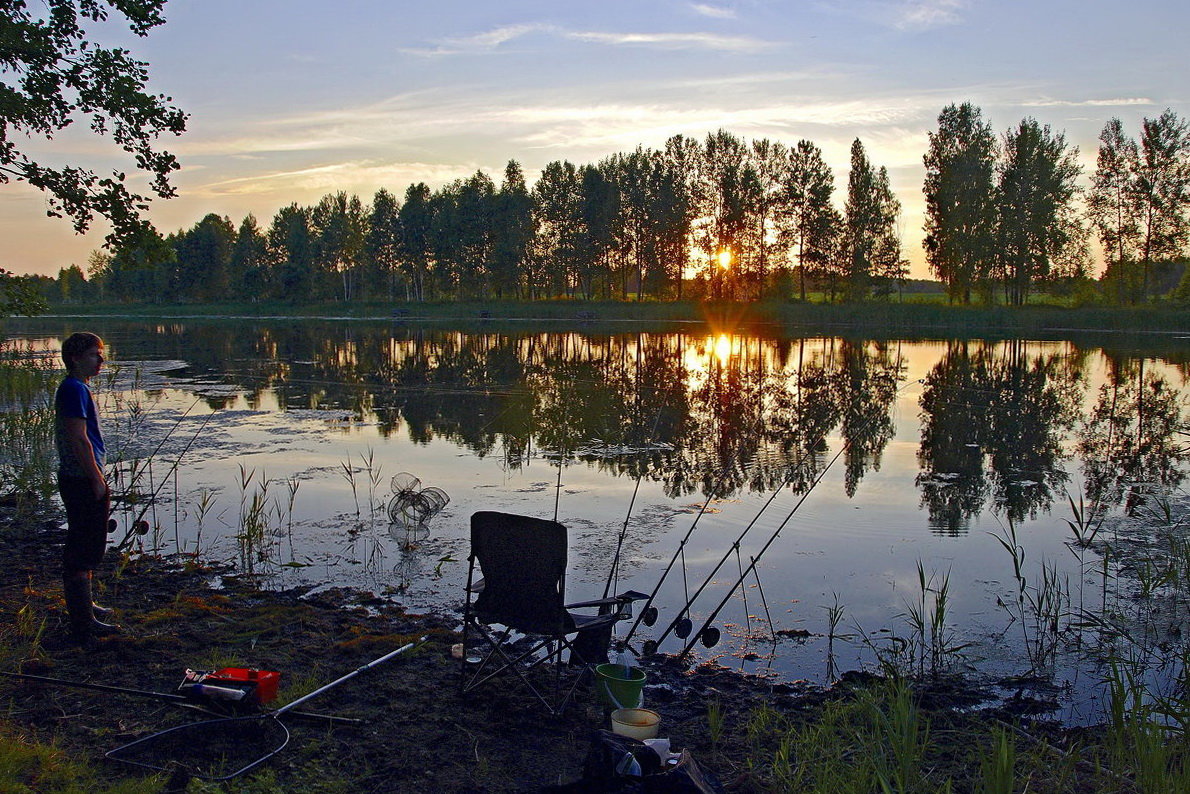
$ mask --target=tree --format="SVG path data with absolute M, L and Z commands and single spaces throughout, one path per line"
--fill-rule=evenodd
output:
M 259 300 L 268 289 L 268 271 L 267 240 L 259 228 L 255 216 L 249 213 L 243 220 L 236 234 L 230 266 L 231 289 L 235 292 L 242 293 L 251 301 Z
M 402 204 L 398 211 L 400 256 L 409 290 L 407 299 L 421 301 L 426 299 L 426 286 L 433 258 L 431 240 L 434 210 L 431 192 L 426 183 L 417 183 L 407 187 Z
M 832 204 L 834 178 L 818 147 L 808 140 L 802 139 L 791 152 L 783 186 L 784 192 L 778 223 L 781 234 L 797 252 L 800 300 L 806 301 L 806 275 L 821 273 L 827 265 L 840 219 Z
M 32 278 L 17 276 L 0 267 L 0 317 L 14 315 L 34 315 L 43 313 L 47 307 L 40 295 Z
M 711 281 L 712 297 L 723 297 L 725 282 L 734 280 L 732 266 L 739 263 L 741 256 L 741 243 L 748 221 L 748 189 L 755 181 L 746 177 L 748 149 L 743 140 L 725 130 L 720 129 L 706 137 L 703 149 L 699 215 L 705 219 L 696 240 L 708 258 L 707 273 Z
M 1113 117 L 1106 124 L 1099 137 L 1100 143 L 1097 159 L 1097 164 L 1087 202 L 1088 219 L 1096 230 L 1105 251 L 1109 269 L 1114 265 L 1119 268 L 1136 259 L 1139 233 L 1135 181 L 1139 163 L 1139 155 L 1136 142 L 1124 133 L 1121 121 Z
M 375 193 L 368 219 L 364 245 L 366 258 L 371 266 L 371 270 L 381 277 L 386 285 L 387 298 L 391 302 L 394 298 L 396 277 L 399 271 L 400 259 L 400 240 L 399 205 L 395 196 L 382 188 Z
M 931 271 L 947 285 L 948 297 L 953 302 L 970 303 L 972 287 L 985 278 L 991 258 L 994 229 L 994 182 L 995 142 L 990 123 L 983 122 L 980 109 L 967 102 L 959 106 L 949 105 L 939 114 L 937 131 L 929 133 L 929 148 L 924 158 L 926 177 L 923 189 L 926 201 L 925 237 L 923 243 Z
M 294 203 L 280 209 L 274 217 L 267 235 L 267 247 L 270 266 L 276 275 L 272 282 L 277 297 L 288 301 L 299 302 L 310 299 L 314 273 L 312 244 L 310 228 L 310 211 Z
M 845 207 L 845 240 L 847 263 L 847 297 L 852 300 L 863 299 L 867 294 L 872 273 L 874 252 L 884 227 L 882 200 L 878 192 L 877 174 L 870 163 L 861 141 L 857 138 L 851 146 L 851 169 L 849 173 L 847 201 Z
M 339 278 L 343 301 L 355 299 L 355 276 L 363 249 L 365 216 L 359 197 L 341 192 L 326 195 L 310 211 L 310 229 L 312 233 L 315 268 L 325 276 L 336 274 Z
M 596 297 L 597 283 L 602 289 L 602 298 L 611 299 L 612 275 L 610 265 L 616 240 L 620 208 L 620 195 L 613 177 L 614 165 L 605 161 L 593 166 L 584 166 L 578 171 L 579 194 L 579 213 L 582 239 L 577 251 L 577 276 L 581 295 L 588 299 Z M 626 298 L 627 286 L 626 279 L 621 279 L 621 297 Z
M 752 273 L 757 286 L 756 298 L 763 298 L 769 289 L 771 262 L 777 244 L 784 242 L 776 233 L 778 219 L 785 197 L 785 175 L 789 168 L 790 151 L 784 144 L 766 139 L 759 139 L 752 142 L 751 155 L 752 173 L 754 181 L 749 192 L 752 202 L 750 217 L 749 247 L 755 250 Z M 784 272 L 787 259 L 782 253 L 779 260 L 779 268 Z
M 1027 118 L 1005 136 L 997 189 L 997 263 L 1008 303 L 1021 306 L 1035 284 L 1048 278 L 1053 259 L 1061 253 L 1070 241 L 1066 219 L 1077 190 L 1076 181 L 1081 169 L 1077 162 L 1077 148 L 1068 146 L 1062 133 L 1053 133 L 1048 125 L 1042 126 L 1034 119 Z
M 168 294 L 171 287 L 170 278 L 176 266 L 176 253 L 170 240 L 164 239 L 153 227 L 145 225 L 137 232 L 126 235 L 111 246 L 113 252 L 107 264 L 105 282 L 107 297 L 127 301 L 147 301 L 159 302 L 175 296 Z
M 883 297 L 892 291 L 894 284 L 904 280 L 908 271 L 908 262 L 902 256 L 901 242 L 897 229 L 897 224 L 901 210 L 901 205 L 892 192 L 887 170 L 883 165 L 877 172 L 873 187 L 880 214 L 880 224 L 871 253 L 871 277 L 879 294 Z
M 1141 293 L 1146 298 L 1149 290 L 1149 271 L 1152 263 L 1159 260 L 1176 258 L 1183 253 L 1190 237 L 1190 219 L 1186 210 L 1190 202 L 1190 125 L 1168 108 L 1158 119 L 1143 119 L 1135 186 L 1139 226 L 1139 257 L 1143 267 Z
M 87 230 L 96 214 L 107 219 L 114 229 L 108 241 L 137 237 L 148 224 L 138 214 L 147 208 L 147 197 L 128 191 L 125 174 L 119 171 L 102 178 L 90 169 L 72 165 L 53 167 L 42 165 L 18 148 L 14 134 L 47 140 L 83 117 L 96 134 L 110 137 L 151 177 L 150 188 L 155 195 L 167 199 L 175 194 L 167 178 L 179 165 L 172 154 L 155 148 L 156 140 L 165 133 L 180 134 L 185 130 L 186 114 L 171 105 L 171 97 L 146 93 L 147 64 L 132 58 L 128 49 L 103 47 L 88 39 L 83 24 L 104 22 L 113 9 L 125 18 L 131 31 L 141 37 L 165 21 L 161 12 L 166 0 L 44 0 L 45 15 L 31 13 L 23 0 L 0 3 L 0 159 L 0 182 L 23 181 L 49 194 L 49 216 L 70 218 L 77 233 Z
M 578 169 L 568 161 L 555 161 L 546 165 L 533 189 L 536 237 L 535 256 L 538 263 L 530 280 L 530 296 L 572 294 L 576 281 L 577 265 L 580 253 L 582 218 Z
M 87 281 L 81 268 L 76 264 L 69 267 L 60 269 L 57 280 L 58 284 L 58 299 L 65 303 L 78 303 L 86 301 L 91 297 L 91 286 Z
M 510 160 L 506 166 L 501 187 L 495 198 L 494 222 L 492 230 L 493 242 L 491 257 L 492 283 L 497 297 L 503 297 L 505 293 L 518 294 L 523 269 L 531 246 L 533 234 L 532 202 L 521 167 L 516 160 Z
M 162 288 L 169 291 L 162 297 L 168 300 L 186 300 L 206 301 L 226 299 L 231 285 L 231 265 L 236 236 L 236 230 L 228 218 L 210 213 L 189 230 L 173 236 L 173 246 L 176 253 L 174 272 Z
M 683 284 L 689 263 L 690 249 L 689 242 L 698 206 L 697 176 L 700 159 L 700 147 L 696 140 L 676 134 L 667 140 L 660 162 L 658 176 L 660 184 L 655 192 L 656 200 L 665 202 L 656 213 L 661 219 L 661 243 L 666 271 L 672 271 L 676 284 L 678 301 L 683 297 Z

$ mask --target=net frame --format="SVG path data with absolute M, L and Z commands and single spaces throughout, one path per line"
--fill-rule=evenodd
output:
M 264 763 L 285 749 L 291 738 L 290 732 L 280 718 L 287 712 L 349 679 L 426 642 L 429 637 L 422 637 L 360 667 L 275 711 L 263 714 L 224 718 L 174 726 L 124 744 L 105 753 L 105 757 L 115 761 L 158 771 L 174 771 L 181 767 L 191 776 L 214 782 L 230 780 Z M 228 763 L 226 754 L 215 760 L 208 760 L 203 757 L 211 754 L 217 740 L 226 741 L 227 734 L 239 734 L 230 741 L 245 758 Z M 255 728 L 265 728 L 255 734 L 271 731 L 277 738 L 272 741 L 257 738 L 255 746 L 245 739 Z M 178 758 L 186 752 L 193 756 L 186 760 Z M 210 767 L 217 762 L 221 767 L 217 771 Z M 262 751 L 258 747 L 265 744 L 270 746 Z

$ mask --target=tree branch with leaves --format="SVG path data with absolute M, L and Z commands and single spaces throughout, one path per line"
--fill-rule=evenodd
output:
M 106 47 L 89 40 L 84 24 L 105 22 L 114 13 L 124 18 L 132 32 L 141 37 L 165 21 L 161 12 L 166 0 L 43 0 L 44 10 L 35 14 L 23 0 L 0 0 L 0 183 L 25 182 L 47 193 L 49 216 L 70 218 L 77 233 L 86 232 L 97 215 L 107 219 L 113 227 L 109 242 L 137 235 L 149 225 L 141 217 L 150 199 L 129 189 L 127 173 L 118 170 L 105 177 L 81 165 L 54 167 L 41 164 L 18 146 L 17 137 L 50 140 L 77 121 L 86 120 L 94 134 L 111 140 L 134 159 L 136 168 L 150 176 L 149 188 L 157 197 L 170 198 L 175 193 L 168 176 L 180 167 L 175 157 L 155 145 L 162 134 L 180 135 L 185 129 L 187 114 L 172 105 L 172 98 L 147 91 L 148 66 L 121 47 Z

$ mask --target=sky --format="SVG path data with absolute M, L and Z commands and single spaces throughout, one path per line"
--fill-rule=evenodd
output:
M 168 95 L 191 116 L 184 136 L 161 141 L 183 163 L 172 179 L 179 197 L 154 203 L 149 215 L 163 233 L 190 227 L 211 211 L 238 223 L 251 211 L 265 228 L 282 205 L 315 203 L 326 193 L 344 190 L 368 202 L 380 187 L 401 197 L 409 184 L 422 180 L 434 188 L 482 170 L 499 183 L 507 161 L 517 159 L 531 185 L 547 162 L 563 159 L 582 165 L 641 146 L 659 149 L 676 133 L 700 139 L 721 128 L 743 138 L 815 142 L 835 171 L 837 205 L 844 201 L 851 142 L 858 136 L 875 166 L 885 166 L 903 208 L 900 230 L 913 277 L 929 277 L 921 247 L 924 214 L 922 158 L 942 107 L 967 101 L 979 106 L 999 136 L 1028 116 L 1049 125 L 1079 149 L 1086 185 L 1094 168 L 1099 133 L 1109 118 L 1119 117 L 1130 136 L 1139 137 L 1141 122 L 1168 109 L 1190 118 L 1190 67 L 1185 48 L 1190 6 L 1182 0 L 1081 0 L 614 0 L 421 0 L 169 0 L 164 24 L 142 40 L 109 23 L 88 30 L 98 41 L 124 44 L 150 66 L 150 90 Z M 24 184 L 0 185 L 0 266 L 14 273 L 56 274 L 101 246 L 107 230 L 100 221 L 88 235 L 76 236 L 68 220 L 47 218 L 45 198 Z M 88 134 L 84 123 L 48 142 L 27 140 L 22 146 L 46 162 L 86 164 L 99 172 L 136 169 L 113 145 Z M 132 188 L 147 192 L 147 180 L 136 176 Z

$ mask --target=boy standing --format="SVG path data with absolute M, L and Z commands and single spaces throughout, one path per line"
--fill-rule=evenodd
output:
M 101 561 L 106 548 L 110 493 L 104 474 L 105 450 L 95 403 L 89 387 L 89 380 L 98 373 L 104 361 L 102 340 L 93 333 L 80 332 L 72 335 L 62 344 L 62 356 L 68 373 L 58 388 L 55 397 L 55 436 L 59 460 L 58 484 L 67 515 L 67 535 L 63 550 L 63 586 L 72 635 L 76 641 L 86 644 L 96 637 L 119 633 L 119 627 L 98 620 L 110 611 L 93 603 L 91 589 L 93 571 Z

